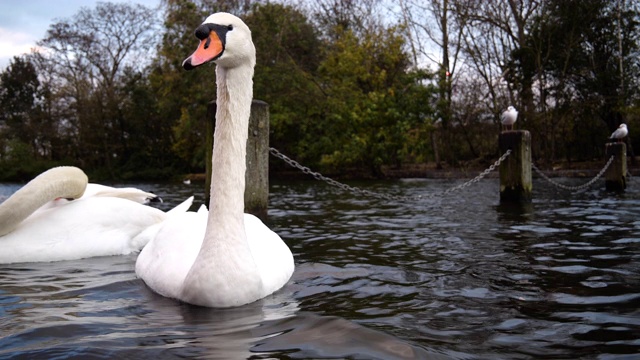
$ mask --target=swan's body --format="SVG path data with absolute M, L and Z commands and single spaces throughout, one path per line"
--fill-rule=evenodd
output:
M 264 297 L 283 287 L 292 275 L 294 268 L 293 257 L 289 249 L 279 236 L 267 228 L 258 218 L 244 213 L 244 201 L 246 158 L 246 145 L 252 93 L 252 79 L 255 62 L 255 51 L 251 38 L 251 32 L 241 20 L 227 13 L 217 13 L 209 17 L 196 31 L 196 35 L 201 41 L 197 51 L 184 62 L 183 67 L 190 69 L 212 60 L 216 62 L 217 94 L 217 108 L 212 161 L 212 171 L 210 211 L 202 208 L 196 213 L 192 212 L 173 217 L 164 223 L 157 235 L 141 252 L 136 263 L 136 273 L 152 289 L 159 294 L 197 305 L 213 307 L 227 307 L 243 305 Z
M 513 130 L 515 122 L 517 121 L 518 112 L 516 110 L 513 106 L 509 106 L 506 111 L 504 111 L 501 117 L 502 126 L 504 131 L 507 127 L 509 130 Z
M 140 254 L 136 263 L 136 272 L 152 290 L 164 296 L 183 300 L 181 293 L 185 280 L 201 249 L 205 235 L 207 220 L 209 213 L 203 205 L 198 212 L 190 212 L 181 214 L 163 225 L 156 238 L 149 242 Z M 264 297 L 280 289 L 289 279 L 293 271 L 293 260 L 290 250 L 277 234 L 271 231 L 256 217 L 250 214 L 244 214 L 244 221 L 249 251 L 253 256 L 256 267 L 253 276 L 259 274 L 262 281 L 262 291 L 257 292 L 254 299 L 248 300 L 242 303 L 248 303 Z M 227 289 L 221 288 L 215 292 L 225 292 L 227 297 L 234 299 L 242 299 L 247 289 L 240 282 L 236 285 L 231 283 Z M 225 258 L 217 264 L 212 266 L 219 275 L 223 277 L 236 269 L 228 266 Z M 234 303 L 228 305 L 199 303 L 199 305 L 218 307 L 241 305 Z M 208 273 L 201 272 L 193 276 L 200 276 L 202 281 L 207 281 Z M 236 291 L 240 293 L 233 295 L 232 291 Z
M 610 139 L 614 139 L 617 141 L 622 141 L 628 134 L 628 130 L 627 125 L 623 123 L 624 124 L 620 124 L 618 128 L 611 134 Z
M 97 256 L 122 255 L 138 251 L 157 233 L 162 221 L 180 212 L 185 212 L 191 204 L 192 198 L 167 213 L 157 209 L 124 198 L 104 196 L 82 196 L 88 182 L 85 174 L 79 169 L 71 167 L 58 167 L 50 170 L 40 175 L 15 193 L 0 206 L 0 263 L 32 262 L 70 260 Z M 46 209 L 41 207 L 56 198 L 75 199 Z

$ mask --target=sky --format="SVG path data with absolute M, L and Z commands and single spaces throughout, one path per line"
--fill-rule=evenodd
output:
M 9 61 L 15 56 L 30 52 L 31 48 L 36 47 L 36 42 L 43 39 L 50 25 L 61 19 L 71 18 L 83 7 L 93 8 L 100 0 L 0 0 L 0 71 L 4 70 L 9 65 Z M 139 3 L 154 9 L 159 4 L 161 0 L 108 0 L 108 2 L 115 2 Z

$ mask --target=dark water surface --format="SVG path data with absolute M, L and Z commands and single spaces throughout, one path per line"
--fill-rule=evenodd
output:
M 611 194 L 597 188 L 580 194 L 556 190 L 546 183 L 534 182 L 534 201 L 530 206 L 510 207 L 498 205 L 498 181 L 490 178 L 445 198 L 412 202 L 379 200 L 348 193 L 316 181 L 272 182 L 268 223 L 292 249 L 297 266 L 292 280 L 283 290 L 263 300 L 237 309 L 219 310 L 193 307 L 153 294 L 134 274 L 135 256 L 107 257 L 65 262 L 0 265 L 0 358 L 139 358 L 286 359 L 291 358 L 418 359 L 639 359 L 640 347 L 640 183 L 634 179 L 624 194 Z M 366 189 L 389 194 L 413 196 L 443 190 L 458 183 L 444 180 L 404 180 L 384 182 L 352 183 Z M 203 201 L 202 183 L 188 184 L 132 184 L 163 196 L 165 210 L 194 193 L 198 204 Z M 0 185 L 0 202 L 19 187 L 15 184 Z M 557 179 L 568 185 L 581 184 L 581 179 Z

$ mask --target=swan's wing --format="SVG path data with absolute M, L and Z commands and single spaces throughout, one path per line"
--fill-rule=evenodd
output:
M 185 278 L 197 256 L 204 238 L 207 220 L 207 213 L 185 212 L 170 216 L 160 227 L 156 235 L 142 250 L 138 256 L 135 267 L 136 275 L 144 281 L 154 291 L 166 297 L 177 298 Z
M 192 204 L 195 197 L 191 196 L 181 203 L 172 209 L 166 212 L 167 218 L 162 221 L 155 224 L 147 228 L 132 240 L 132 247 L 136 249 L 136 250 L 140 250 L 148 244 L 152 240 L 156 237 L 160 230 L 168 219 L 175 216 L 186 213 Z
M 104 185 L 92 183 L 88 183 L 83 195 L 78 199 L 85 199 L 91 197 L 114 197 L 129 200 L 141 204 L 147 204 L 153 201 L 163 201 L 155 194 L 131 187 L 121 188 L 116 188 Z M 64 198 L 60 198 L 48 202 L 38 209 L 35 213 L 56 207 L 68 204 L 70 201 Z
M 24 221 L 11 233 L 0 238 L 1 249 L 0 254 L 0 263 L 70 260 L 97 256 L 120 255 L 128 254 L 139 250 L 142 244 L 135 238 L 148 228 L 163 221 L 167 216 L 161 210 L 120 198 L 90 197 L 86 199 L 76 200 L 65 205 L 38 212 Z
M 293 256 L 289 248 L 279 236 L 265 225 L 260 219 L 253 215 L 249 214 L 245 214 L 244 219 L 246 233 L 250 248 L 259 271 L 262 276 L 263 284 L 266 294 L 270 294 L 284 286 L 292 275 L 294 270 L 294 265 Z
M 117 188 L 93 183 L 89 183 L 84 193 L 82 198 L 94 196 L 105 197 L 115 197 L 130 200 L 142 204 L 146 204 L 152 201 L 161 201 L 161 199 L 155 194 L 141 190 L 141 189 L 130 187 Z

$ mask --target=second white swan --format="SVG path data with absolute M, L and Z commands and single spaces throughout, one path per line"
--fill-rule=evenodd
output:
M 85 194 L 88 180 L 83 171 L 74 167 L 56 167 L 45 172 L 28 183 L 0 205 L 0 264 L 22 262 L 33 262 L 71 260 L 98 256 L 123 255 L 139 251 L 148 241 L 154 237 L 162 222 L 180 212 L 185 213 L 193 201 L 192 197 L 166 213 L 160 210 L 139 203 L 142 191 L 122 190 L 113 189 L 105 193 L 93 193 Z

